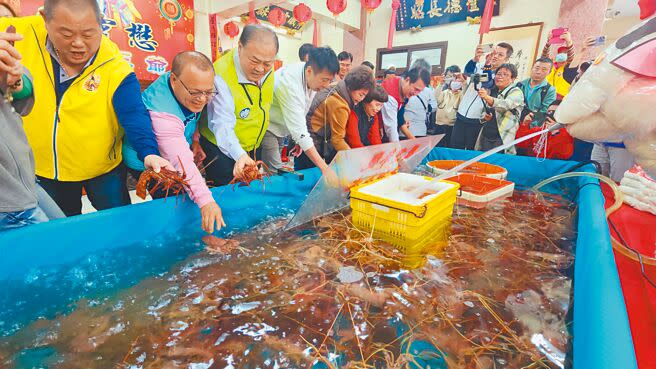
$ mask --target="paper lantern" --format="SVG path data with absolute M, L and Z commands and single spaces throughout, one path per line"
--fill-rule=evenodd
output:
M 223 29 L 225 34 L 227 35 L 232 39 L 238 35 L 240 31 L 238 25 L 233 21 L 228 21 L 230 22 L 225 23 Z
M 327 3 L 327 7 L 333 14 L 336 17 L 346 9 L 347 5 L 347 0 L 327 0 L 326 5 Z
M 381 4 L 382 0 L 362 0 L 361 2 L 363 6 L 367 11 L 369 13 L 371 13 L 378 8 Z
M 293 13 L 294 17 L 299 23 L 303 24 L 308 21 L 312 18 L 312 10 L 308 6 L 303 3 L 300 3 L 293 8 Z
M 283 25 L 287 19 L 287 17 L 285 13 L 282 9 L 276 7 L 271 9 L 270 10 L 267 18 L 270 23 L 277 27 L 279 27 Z

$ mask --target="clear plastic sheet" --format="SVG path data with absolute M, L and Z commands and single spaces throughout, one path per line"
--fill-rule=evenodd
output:
M 366 147 L 339 152 L 333 160 L 330 165 L 340 178 L 341 188 L 336 188 L 329 185 L 322 179 L 315 186 L 293 218 L 284 229 L 291 229 L 318 217 L 329 214 L 348 205 L 348 188 L 369 179 L 397 171 L 408 173 L 413 171 L 443 137 L 445 135 L 436 135 L 410 140 Z

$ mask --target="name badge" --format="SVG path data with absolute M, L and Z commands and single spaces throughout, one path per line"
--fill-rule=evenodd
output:
M 83 84 L 83 88 L 87 91 L 90 92 L 94 92 L 98 90 L 100 83 L 100 76 L 94 73 L 90 74 L 92 75 L 89 75 Z

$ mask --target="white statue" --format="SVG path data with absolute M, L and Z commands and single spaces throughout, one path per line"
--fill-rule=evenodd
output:
M 642 23 L 634 28 L 599 55 L 593 64 L 581 78 L 564 99 L 555 115 L 557 121 L 567 125 L 567 130 L 573 137 L 592 142 L 610 142 L 623 143 L 627 149 L 634 157 L 636 163 L 644 169 L 646 179 L 656 178 L 656 15 L 652 12 Z

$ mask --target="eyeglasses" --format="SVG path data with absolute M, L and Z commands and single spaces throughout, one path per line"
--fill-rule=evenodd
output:
M 199 99 L 203 97 L 203 96 L 210 100 L 218 94 L 218 91 L 215 90 L 211 91 L 190 91 L 189 89 L 180 78 L 176 76 L 178 81 L 180 82 L 191 97 L 195 99 Z

